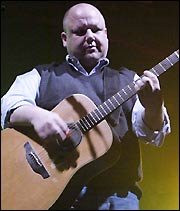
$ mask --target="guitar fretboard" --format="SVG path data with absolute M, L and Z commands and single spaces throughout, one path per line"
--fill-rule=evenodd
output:
M 138 90 L 136 84 L 137 86 L 137 81 L 143 77 L 143 75 L 136 81 L 134 81 L 122 89 L 114 95 L 108 99 L 91 112 L 79 120 L 76 124 L 80 129 L 83 133 L 88 131 L 103 120 L 111 113 L 115 110 L 130 98 L 137 93 Z M 178 50 L 174 52 L 169 56 L 152 68 L 149 71 L 153 73 L 158 77 L 159 76 L 179 61 L 179 48 Z

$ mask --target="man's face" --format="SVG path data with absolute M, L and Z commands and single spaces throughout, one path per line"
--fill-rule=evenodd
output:
M 64 47 L 66 47 L 69 55 L 78 58 L 81 64 L 86 66 L 88 61 L 90 66 L 95 64 L 102 58 L 106 57 L 108 49 L 108 44 L 107 31 L 105 25 L 104 19 L 100 13 L 96 8 L 85 6 L 79 6 L 76 8 L 72 9 L 67 18 L 66 23 L 66 32 L 62 32 L 62 38 Z

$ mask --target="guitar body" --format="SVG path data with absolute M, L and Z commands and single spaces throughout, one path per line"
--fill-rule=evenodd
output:
M 48 210 L 56 201 L 58 199 L 59 209 L 68 209 L 72 204 L 81 189 L 90 179 L 109 168 L 116 162 L 120 155 L 119 149 L 113 140 L 111 129 L 105 120 L 104 120 L 86 133 L 82 134 L 81 142 L 61 159 L 55 162 L 45 148 L 34 139 L 29 136 L 14 129 L 4 129 L 1 133 L 1 210 Z M 82 117 L 96 108 L 93 102 L 87 97 L 78 93 L 66 99 L 59 103 L 53 110 L 53 111 L 57 113 L 68 123 L 76 122 Z M 27 142 L 33 149 L 36 155 L 45 168 L 48 175 L 45 179 L 39 173 L 35 172 L 27 160 L 25 146 Z M 37 159 L 33 157 L 33 162 L 38 163 Z

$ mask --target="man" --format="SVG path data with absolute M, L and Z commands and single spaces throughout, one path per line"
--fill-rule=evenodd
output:
M 112 131 L 113 137 L 115 141 L 117 140 L 121 150 L 119 159 L 114 165 L 96 176 L 83 188 L 80 194 L 70 208 L 72 209 L 115 210 L 139 210 L 139 203 L 142 193 L 137 183 L 142 177 L 140 156 L 139 139 L 158 146 L 162 145 L 166 134 L 170 133 L 170 126 L 169 119 L 162 96 L 159 82 L 156 76 L 152 73 L 148 71 L 144 71 L 144 76 L 140 78 L 132 71 L 125 68 L 116 71 L 108 67 L 110 61 L 106 58 L 108 51 L 108 42 L 107 30 L 104 18 L 98 9 L 92 5 L 85 3 L 81 3 L 73 6 L 66 12 L 63 21 L 63 26 L 64 30 L 61 34 L 63 45 L 67 50 L 66 61 L 61 64 L 54 63 L 47 65 L 40 65 L 36 67 L 31 71 L 18 77 L 9 90 L 2 98 L 2 127 L 28 126 L 32 126 L 42 142 L 48 140 L 57 140 L 60 145 L 67 141 L 66 138 L 71 136 L 71 129 L 68 125 L 57 113 L 52 111 L 55 106 L 64 99 L 74 94 L 81 94 L 85 95 L 89 98 L 98 106 L 117 92 L 122 89 L 133 81 L 136 81 L 133 89 L 137 91 L 138 95 L 134 95 L 111 113 L 107 115 L 106 119 Z M 57 202 L 50 209 L 57 209 L 61 205 Z

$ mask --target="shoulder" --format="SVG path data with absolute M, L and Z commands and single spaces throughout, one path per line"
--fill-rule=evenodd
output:
M 129 78 L 134 78 L 134 77 L 136 74 L 137 73 L 133 70 L 131 70 L 125 67 L 121 67 L 118 69 L 114 69 L 110 67 L 107 67 L 107 71 L 112 74 L 117 74 L 117 75 Z
M 136 73 L 134 73 L 136 72 L 125 67 L 122 67 L 117 70 L 119 73 L 120 74 L 124 74 L 122 75 L 134 77 Z
M 64 62 L 54 62 L 43 64 L 42 64 L 35 66 L 35 68 L 39 73 L 41 76 L 42 72 L 54 72 L 58 70 L 56 69 L 62 69 L 62 68 L 67 66 L 67 64 L 64 60 Z

